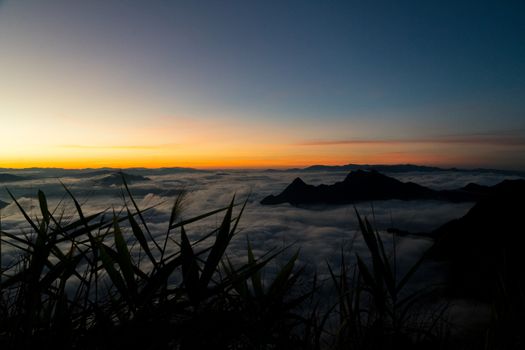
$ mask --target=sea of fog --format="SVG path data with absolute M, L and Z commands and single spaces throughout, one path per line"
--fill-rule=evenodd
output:
M 344 179 L 347 174 L 342 172 L 280 172 L 227 170 L 203 172 L 164 173 L 158 170 L 149 174 L 142 170 L 141 175 L 147 176 L 150 180 L 133 183 L 129 186 L 140 208 L 155 206 L 144 216 L 154 235 L 165 235 L 172 205 L 178 192 L 182 190 L 187 192 L 180 219 L 187 219 L 227 205 L 234 197 L 238 202 L 249 201 L 239 223 L 238 233 L 229 246 L 228 255 L 234 259 L 245 259 L 247 240 L 251 242 L 255 252 L 259 256 L 270 249 L 291 246 L 283 255 L 283 259 L 300 249 L 300 262 L 313 270 L 323 269 L 327 262 L 336 263 L 342 253 L 352 256 L 356 253 L 366 255 L 364 244 L 358 231 L 358 224 L 355 209 L 370 220 L 381 233 L 391 227 L 414 232 L 429 232 L 450 220 L 464 215 L 475 203 L 452 203 L 436 201 L 405 201 L 395 200 L 367 202 L 351 205 L 298 208 L 287 204 L 264 206 L 260 204 L 261 199 L 270 194 L 279 194 L 295 177 L 300 177 L 307 183 L 316 185 L 321 183 L 330 184 Z M 65 209 L 65 216 L 74 215 L 74 208 L 67 196 L 62 183 L 76 196 L 87 214 L 109 209 L 117 211 L 123 208 L 122 186 L 115 184 L 101 184 L 101 179 L 107 175 L 54 177 L 49 171 L 39 170 L 24 174 L 33 176 L 31 180 L 1 184 L 12 192 L 22 206 L 34 217 L 39 215 L 37 191 L 41 190 L 45 193 L 52 209 L 60 203 L 59 210 Z M 406 181 L 410 181 L 436 189 L 455 189 L 472 182 L 484 185 L 494 185 L 509 176 L 486 173 L 450 172 L 423 173 L 415 172 L 385 174 Z M 11 203 L 0 211 L 2 230 L 21 235 L 28 230 L 28 224 L 3 188 L 0 192 L 0 200 Z M 429 239 L 408 236 L 396 238 L 397 255 L 400 266 L 414 260 L 433 242 Z M 196 222 L 185 227 L 190 239 L 196 239 L 220 225 L 223 212 L 204 220 Z M 384 233 L 386 242 L 392 241 L 392 236 Z

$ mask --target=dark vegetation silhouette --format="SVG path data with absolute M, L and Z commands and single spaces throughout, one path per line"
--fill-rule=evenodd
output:
M 67 189 L 75 214 L 71 215 L 61 206 L 50 210 L 44 193 L 38 192 L 40 214 L 34 218 L 20 206 L 15 197 L 10 196 L 26 220 L 28 229 L 18 233 L 1 230 L 0 321 L 0 348 L 5 349 L 53 348 L 58 349 L 103 349 L 126 348 L 153 349 L 467 349 L 449 335 L 446 314 L 449 304 L 437 301 L 441 288 L 410 288 L 410 281 L 423 262 L 430 257 L 447 259 L 462 266 L 449 250 L 454 235 L 467 244 L 476 228 L 470 226 L 469 220 L 477 220 L 475 215 L 494 216 L 494 235 L 505 244 L 514 231 L 518 235 L 520 209 L 508 212 L 495 201 L 509 199 L 515 188 L 514 183 L 504 183 L 482 201 L 448 230 L 446 225 L 436 231 L 437 244 L 405 271 L 399 271 L 394 250 L 385 249 L 384 237 L 356 212 L 360 232 L 368 251 L 366 257 L 342 250 L 339 266 L 328 265 L 329 280 L 318 280 L 317 275 L 298 265 L 298 252 L 286 258 L 292 248 L 274 249 L 256 258 L 248 240 L 245 260 L 234 259 L 227 254 L 228 245 L 237 233 L 240 218 L 246 204 L 236 204 L 234 198 L 228 206 L 182 221 L 180 213 L 184 199 L 183 193 L 176 197 L 165 234 L 154 236 L 147 221 L 148 208 L 139 209 L 123 177 L 123 208 L 95 213 L 84 213 L 80 204 Z M 494 310 L 493 322 L 482 330 L 481 346 L 488 349 L 519 349 L 522 344 L 523 304 L 522 285 L 509 282 L 524 276 L 521 268 L 500 269 L 514 251 L 494 257 L 495 273 L 516 273 L 494 281 L 496 288 L 491 296 Z M 222 214 L 222 223 L 216 228 L 196 236 L 186 233 L 193 223 Z M 268 268 L 278 260 L 284 260 L 276 271 Z M 514 222 L 501 223 L 510 215 L 517 215 Z M 467 265 L 461 272 L 468 275 L 471 267 Z

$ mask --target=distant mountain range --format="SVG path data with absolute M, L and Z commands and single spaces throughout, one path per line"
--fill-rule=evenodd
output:
M 184 167 L 166 167 L 164 168 L 135 168 L 121 169 L 127 173 L 141 175 L 167 175 L 171 174 L 190 173 L 212 173 L 216 171 L 210 170 L 192 168 Z
M 387 165 L 375 164 L 377 165 L 361 164 L 349 164 L 338 166 L 315 165 L 304 168 L 278 169 L 268 169 L 264 172 L 320 172 L 324 171 L 329 172 L 346 172 L 360 170 L 373 170 L 384 173 L 420 172 L 452 172 L 475 173 L 490 173 L 495 174 L 525 177 L 525 171 L 505 170 L 481 168 L 472 169 L 454 168 L 444 168 L 428 166 L 424 166 L 409 164 Z
M 472 183 L 458 189 L 437 191 L 409 182 L 403 182 L 375 171 L 356 170 L 349 173 L 343 181 L 330 185 L 310 186 L 297 177 L 280 195 L 265 197 L 260 203 L 268 204 L 290 203 L 294 205 L 325 204 L 344 204 L 370 200 L 398 199 L 402 200 L 429 199 L 451 201 L 471 201 L 476 202 L 464 216 L 446 223 L 430 233 L 416 233 L 415 235 L 434 239 L 434 243 L 427 257 L 446 262 L 448 271 L 446 289 L 452 296 L 475 298 L 488 301 L 500 292 L 503 285 L 506 288 L 504 292 L 509 301 L 522 300 L 525 287 L 525 280 L 515 276 L 523 276 L 523 258 L 525 243 L 525 179 L 505 180 L 493 186 L 483 186 Z M 390 228 L 391 233 L 404 235 L 413 233 Z
M 88 178 L 97 176 L 113 174 L 123 170 L 114 168 L 102 168 L 94 169 L 90 168 L 82 169 L 45 168 L 34 168 L 18 169 L 0 168 L 0 183 L 39 179 L 44 178 L 59 178 L 63 177 Z M 176 167 L 170 168 L 128 168 L 124 170 L 128 174 L 141 176 L 152 175 L 164 175 L 186 173 L 208 173 L 212 171 L 192 168 Z
M 29 178 L 22 176 L 14 175 L 10 174 L 0 173 L 0 183 L 4 183 L 22 181 L 27 180 L 31 178 Z
M 124 171 L 129 174 L 148 176 L 149 175 L 164 175 L 186 173 L 212 173 L 217 171 L 183 167 L 149 168 L 140 168 L 142 167 L 121 169 L 115 168 L 96 168 L 74 169 L 52 168 L 39 168 L 35 167 L 22 169 L 0 168 L 0 183 L 5 182 L 28 180 L 47 177 L 73 177 L 84 178 L 117 172 Z M 427 173 L 436 172 L 488 173 L 494 174 L 525 177 L 525 171 L 478 168 L 474 169 L 452 168 L 444 168 L 429 166 L 424 166 L 409 164 L 386 165 L 376 164 L 348 164 L 339 166 L 315 165 L 304 168 L 276 169 L 267 169 L 261 171 L 267 173 L 283 173 L 306 172 L 347 172 L 359 170 L 373 170 L 384 173 L 421 172 Z M 4 175 L 19 176 L 19 179 L 9 180 L 8 177 L 2 178 Z
M 1 200 L 0 201 L 0 209 L 1 209 L 7 206 L 8 205 L 10 204 Z
M 266 205 L 285 203 L 289 203 L 293 205 L 324 204 L 348 204 L 362 201 L 395 199 L 404 200 L 441 200 L 455 202 L 476 201 L 489 190 L 489 187 L 474 184 L 470 184 L 460 189 L 448 190 L 435 190 L 410 182 L 403 182 L 375 171 L 356 170 L 349 173 L 343 181 L 330 185 L 323 185 L 315 186 L 306 184 L 302 179 L 296 178 L 281 194 L 268 196 L 260 202 Z
M 103 185 L 107 186 L 114 185 L 123 185 L 123 178 L 125 179 L 127 184 L 132 184 L 137 182 L 150 181 L 150 179 L 146 177 L 140 175 L 136 175 L 119 172 L 113 172 L 108 175 L 98 180 L 97 183 Z

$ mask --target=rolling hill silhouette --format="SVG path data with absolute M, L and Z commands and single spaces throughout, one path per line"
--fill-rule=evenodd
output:
M 29 178 L 25 177 L 16 175 L 1 173 L 0 174 L 0 183 L 14 182 L 27 180 L 31 178 Z
M 115 185 L 123 185 L 123 176 L 126 181 L 129 184 L 146 181 L 150 181 L 150 179 L 146 177 L 139 175 L 134 175 L 121 172 L 114 172 L 104 177 L 98 181 L 99 184 L 108 186 Z

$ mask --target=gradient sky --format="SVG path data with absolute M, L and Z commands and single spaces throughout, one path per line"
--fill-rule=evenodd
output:
M 65 167 L 133 166 L 268 167 L 356 163 L 409 163 L 472 167 L 476 166 L 525 169 L 525 1 L 256 1 L 0 0 L 0 167 L 56 166 Z

